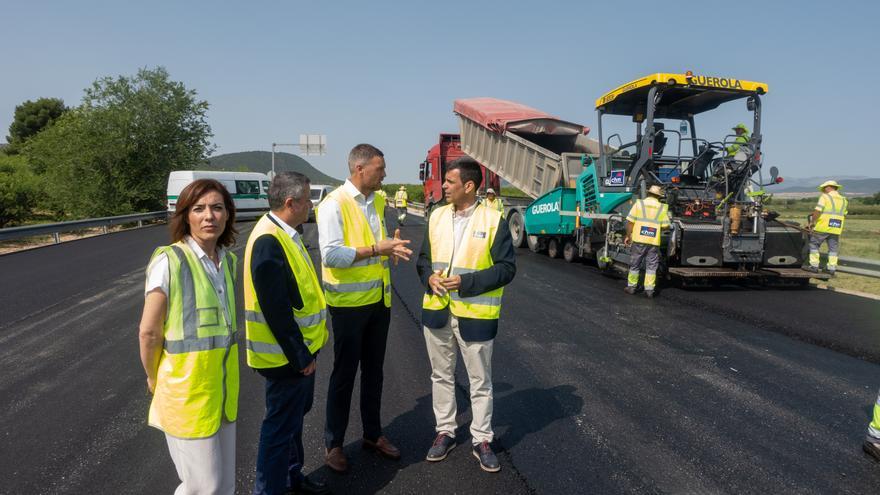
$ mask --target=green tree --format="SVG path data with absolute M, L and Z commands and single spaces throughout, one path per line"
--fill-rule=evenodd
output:
M 10 155 L 19 153 L 23 144 L 30 138 L 34 136 L 60 118 L 68 109 L 64 104 L 63 100 L 56 98 L 41 98 L 35 101 L 28 100 L 15 107 L 13 121 L 9 128 L 9 134 L 6 139 L 10 145 L 3 150 Z
M 31 214 L 33 208 L 36 204 L 38 187 L 37 178 L 31 171 L 23 156 L 9 156 L 0 154 L 0 228 L 26 220 Z
M 155 69 L 142 69 L 133 77 L 102 78 L 86 89 L 82 105 L 66 114 L 52 126 L 29 141 L 25 152 L 36 171 L 44 176 L 47 190 L 45 206 L 56 214 L 80 217 L 102 216 L 163 209 L 168 173 L 173 170 L 192 169 L 204 161 L 213 148 L 209 140 L 212 135 L 206 117 L 209 103 L 197 99 L 195 91 L 186 89 L 183 83 L 172 81 L 167 71 L 160 67 Z

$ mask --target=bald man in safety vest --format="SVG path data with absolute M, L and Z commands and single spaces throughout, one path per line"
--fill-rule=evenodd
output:
M 660 262 L 660 254 L 661 236 L 663 229 L 669 228 L 670 224 L 668 213 L 668 206 L 660 202 L 659 198 L 663 197 L 663 190 L 657 185 L 653 185 L 648 189 L 646 198 L 636 200 L 627 217 L 625 244 L 630 246 L 630 267 L 628 275 L 628 284 L 624 291 L 629 294 L 635 294 L 638 286 L 642 264 L 645 264 L 644 290 L 647 298 L 653 298 L 655 294 L 656 275 Z
M 810 238 L 809 271 L 819 273 L 820 254 L 819 249 L 823 243 L 827 243 L 828 251 L 826 270 L 830 275 L 834 275 L 838 262 L 839 239 L 843 229 L 845 217 L 847 213 L 848 200 L 839 192 L 843 187 L 834 180 L 828 180 L 817 188 L 822 192 L 811 216 L 811 233 Z

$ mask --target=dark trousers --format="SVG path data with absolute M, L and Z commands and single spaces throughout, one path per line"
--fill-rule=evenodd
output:
M 374 441 L 382 434 L 380 416 L 381 399 L 383 382 L 383 368 L 390 317 L 390 309 L 381 301 L 372 305 L 350 308 L 328 306 L 331 318 L 334 341 L 334 363 L 329 385 L 326 413 L 325 444 L 327 448 L 343 446 L 345 433 L 348 424 L 352 393 L 359 364 L 361 369 L 360 404 L 364 438 Z
M 302 437 L 304 415 L 311 409 L 313 402 L 315 378 L 314 374 L 307 376 L 299 376 L 280 379 L 266 378 L 266 414 L 261 427 L 254 494 L 285 494 L 289 488 L 297 488 L 303 479 L 302 470 L 304 457 Z

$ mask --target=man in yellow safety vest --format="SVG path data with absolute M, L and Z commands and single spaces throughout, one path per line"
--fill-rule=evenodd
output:
M 848 201 L 839 191 L 843 187 L 834 180 L 829 180 L 821 184 L 818 188 L 822 193 L 811 216 L 811 226 L 809 264 L 809 270 L 815 272 L 819 271 L 820 254 L 819 250 L 821 245 L 827 242 L 828 254 L 826 269 L 829 274 L 834 275 L 838 262 L 839 239 L 843 229 L 845 217 L 847 213 Z
M 408 196 L 405 185 L 401 185 L 399 189 L 395 195 L 395 206 L 398 212 L 398 223 L 402 226 L 406 218 Z
M 307 220 L 312 206 L 308 178 L 301 173 L 286 171 L 278 173 L 273 179 L 268 190 L 270 212 L 257 222 L 246 244 L 244 272 L 244 292 L 248 365 L 257 370 L 266 380 L 265 394 L 266 412 L 261 429 L 257 461 L 254 494 L 301 493 L 329 493 L 327 487 L 302 475 L 304 456 L 302 437 L 304 416 L 312 408 L 315 380 L 316 356 L 329 338 L 326 323 L 326 303 L 312 261 L 296 227 Z
M 863 451 L 872 457 L 877 461 L 880 462 L 880 394 L 879 392 L 873 408 L 872 420 L 868 427 L 866 438 L 863 444 Z
M 740 123 L 733 127 L 736 137 L 733 144 L 732 144 L 726 148 L 727 156 L 734 156 L 743 144 L 748 143 L 750 139 L 749 130 L 744 124 Z
M 400 452 L 382 433 L 380 411 L 383 377 L 383 368 L 390 317 L 391 295 L 389 258 L 408 260 L 412 252 L 407 246 L 410 241 L 388 237 L 384 218 L 385 196 L 379 194 L 385 173 L 384 153 L 370 144 L 359 144 L 351 150 L 348 160 L 350 176 L 344 184 L 327 195 L 318 207 L 316 215 L 322 261 L 322 281 L 334 335 L 334 363 L 329 382 L 324 439 L 326 448 L 325 463 L 335 472 L 345 472 L 348 468 L 348 461 L 342 449 L 349 416 L 350 403 L 358 368 L 361 372 L 360 401 L 364 448 L 374 450 L 384 457 L 396 460 L 400 458 Z
M 503 214 L 504 210 L 503 203 L 500 197 L 497 197 L 495 192 L 493 188 L 488 188 L 486 191 L 486 196 L 485 205 L 491 209 L 495 209 Z
M 659 185 L 652 185 L 647 192 L 647 198 L 636 200 L 627 217 L 625 244 L 630 246 L 630 267 L 628 275 L 628 283 L 624 292 L 635 295 L 640 278 L 641 264 L 645 264 L 644 290 L 647 298 L 653 298 L 655 294 L 656 274 L 660 260 L 661 235 L 664 229 L 669 227 L 668 206 L 658 200 L 664 195 Z
M 470 429 L 473 453 L 483 470 L 494 473 L 500 470 L 500 464 L 490 445 L 494 437 L 492 428 L 493 398 L 491 357 L 501 309 L 503 287 L 512 281 L 516 271 L 514 250 L 507 224 L 498 211 L 476 201 L 476 191 L 483 178 L 479 164 L 471 158 L 460 158 L 447 167 L 443 187 L 447 205 L 434 210 L 430 216 L 426 233 L 418 259 L 417 270 L 426 289 L 423 299 L 422 320 L 427 349 L 432 368 L 432 399 L 436 425 L 436 437 L 427 454 L 427 461 L 442 461 L 456 444 L 454 439 L 457 427 L 454 372 L 457 354 L 460 350 L 469 377 L 472 418 Z

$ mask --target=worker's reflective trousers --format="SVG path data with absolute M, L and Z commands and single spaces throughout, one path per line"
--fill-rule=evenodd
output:
M 659 267 L 660 260 L 659 247 L 640 243 L 633 243 L 630 249 L 630 267 L 628 275 L 628 286 L 632 287 L 636 287 L 639 281 L 641 266 L 644 261 L 645 269 L 644 290 L 653 290 L 656 284 L 656 273 Z
M 878 396 L 873 409 L 873 416 L 872 421 L 869 425 L 867 433 L 867 440 L 876 443 L 880 444 L 880 392 L 878 392 Z

